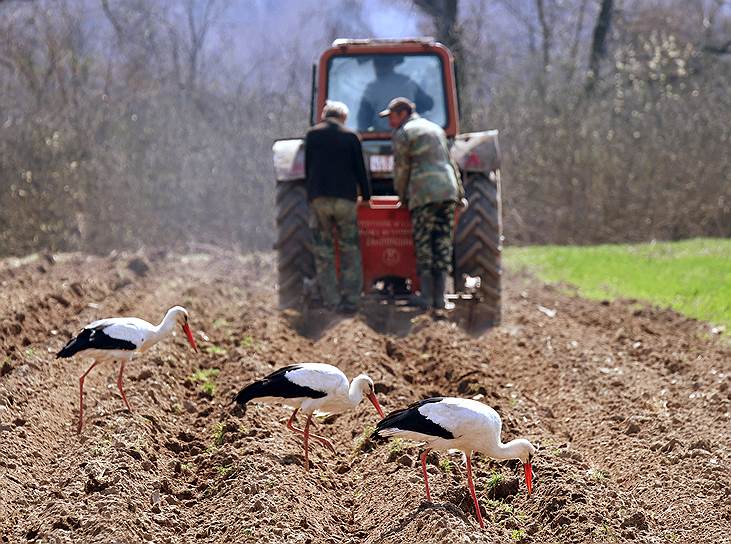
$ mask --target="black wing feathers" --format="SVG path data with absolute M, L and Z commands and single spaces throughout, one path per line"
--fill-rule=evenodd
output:
M 234 397 L 234 401 L 240 405 L 244 405 L 252 399 L 263 397 L 294 398 L 321 398 L 326 396 L 325 392 L 296 384 L 286 378 L 285 373 L 302 367 L 295 364 L 279 369 L 262 379 L 252 383 L 245 387 Z
M 378 422 L 374 436 L 379 436 L 379 432 L 391 428 L 397 428 L 401 430 L 415 432 L 431 436 L 439 437 L 447 439 L 453 439 L 454 435 L 448 430 L 429 419 L 419 412 L 419 408 L 423 405 L 442 401 L 444 397 L 432 397 L 434 398 L 425 399 L 412 404 L 407 408 L 389 413 L 385 418 Z
M 85 328 L 75 337 L 70 340 L 57 354 L 56 358 L 65 358 L 70 357 L 81 351 L 88 349 L 113 350 L 124 350 L 133 351 L 138 347 L 132 342 L 127 340 L 114 338 L 107 335 L 104 331 L 105 326 L 101 325 L 99 327 L 91 328 Z

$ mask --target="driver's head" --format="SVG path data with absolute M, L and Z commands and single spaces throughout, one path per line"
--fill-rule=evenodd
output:
M 328 118 L 336 120 L 344 124 L 346 121 L 350 110 L 344 102 L 327 100 L 323 109 L 322 116 L 323 121 Z
M 404 60 L 400 57 L 395 55 L 378 55 L 373 58 L 374 68 L 376 76 L 379 78 L 394 72 L 395 66 Z

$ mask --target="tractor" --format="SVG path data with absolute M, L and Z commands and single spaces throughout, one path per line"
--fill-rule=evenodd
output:
M 390 127 L 377 114 L 394 96 L 405 96 L 413 101 L 419 114 L 443 127 L 450 142 L 452 158 L 459 168 L 469 205 L 458 213 L 456 221 L 452 280 L 448 295 L 448 316 L 470 332 L 479 333 L 500 323 L 501 314 L 501 257 L 502 235 L 500 172 L 500 159 L 497 130 L 459 134 L 458 96 L 453 56 L 445 46 L 430 38 L 408 39 L 337 39 L 321 56 L 318 64 L 312 66 L 311 125 L 319 121 L 319 115 L 328 99 L 344 102 L 351 110 L 346 125 L 359 133 L 362 140 L 365 163 L 370 175 L 373 195 L 369 202 L 360 202 L 357 213 L 363 268 L 364 302 L 398 307 L 408 306 L 409 295 L 419 289 L 409 210 L 400 201 L 393 187 L 393 158 Z M 315 266 L 311 248 L 312 237 L 308 222 L 308 205 L 304 180 L 304 139 L 281 139 L 273 144 L 276 187 L 279 308 L 303 308 L 315 285 Z

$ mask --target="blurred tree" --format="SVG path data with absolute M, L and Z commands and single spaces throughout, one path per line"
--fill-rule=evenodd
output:
M 335 0 L 301 0 L 287 4 L 268 0 L 242 5 L 225 0 L 40 0 L 1 2 L 0 15 L 0 254 L 20 254 L 41 249 L 99 251 L 148 245 L 185 248 L 192 243 L 213 243 L 247 250 L 271 248 L 273 237 L 271 142 L 276 138 L 302 135 L 307 127 L 310 64 L 335 34 L 365 37 L 371 32 L 392 33 L 396 27 L 378 28 L 372 11 L 385 4 L 349 0 L 345 12 Z M 728 43 L 731 32 L 731 0 L 625 0 L 620 4 L 591 0 L 419 0 L 419 12 L 428 13 L 439 38 L 460 55 L 464 129 L 500 128 L 504 170 L 505 232 L 508 243 L 584 243 L 731 234 L 731 105 Z M 388 5 L 413 19 L 415 0 Z M 587 75 L 595 61 L 601 74 L 586 93 Z M 604 6 L 611 17 L 597 37 Z M 389 11 L 389 23 L 399 24 Z
M 595 87 L 597 79 L 599 78 L 600 64 L 601 59 L 605 57 L 607 52 L 606 43 L 611 24 L 613 8 L 613 0 L 601 0 L 600 10 L 595 23 L 592 41 L 587 80 L 585 88 L 587 93 L 591 94 Z
M 414 4 L 425 12 L 432 19 L 436 32 L 435 38 L 450 49 L 454 57 L 458 85 L 463 86 L 469 85 L 467 78 L 467 71 L 464 65 L 466 60 L 464 56 L 464 49 L 462 41 L 462 35 L 458 19 L 458 0 L 414 0 Z M 469 115 L 469 105 L 463 102 L 462 115 Z

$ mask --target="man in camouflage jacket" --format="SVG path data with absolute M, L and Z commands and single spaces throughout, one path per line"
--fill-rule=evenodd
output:
M 445 284 L 452 262 L 454 223 L 456 206 L 463 201 L 464 193 L 459 172 L 450 157 L 446 134 L 440 126 L 418 115 L 412 102 L 405 98 L 394 98 L 380 115 L 388 116 L 390 125 L 394 130 L 392 138 L 394 154 L 394 186 L 401 200 L 408 205 L 411 214 L 417 264 L 421 287 L 421 296 L 416 303 L 425 308 L 445 309 Z

